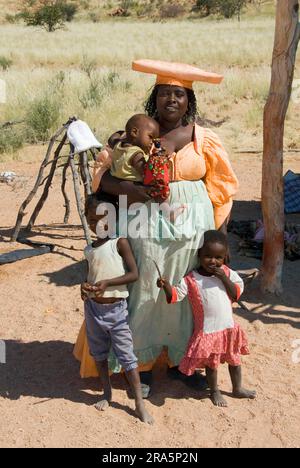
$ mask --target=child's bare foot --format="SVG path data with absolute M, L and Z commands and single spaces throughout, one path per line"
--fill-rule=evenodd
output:
M 154 422 L 154 420 L 152 416 L 147 412 L 145 407 L 144 404 L 139 405 L 138 403 L 136 406 L 136 411 L 137 415 L 142 422 L 152 425 Z
M 223 397 L 220 391 L 218 390 L 211 392 L 210 396 L 211 400 L 215 406 L 222 407 L 226 407 L 228 406 L 226 401 Z
M 234 398 L 247 399 L 255 399 L 256 397 L 256 391 L 253 391 L 242 388 L 235 390 L 233 390 L 232 394 Z
M 106 395 L 104 394 L 100 399 L 94 406 L 98 411 L 105 411 L 109 406 L 111 401 L 112 395 Z

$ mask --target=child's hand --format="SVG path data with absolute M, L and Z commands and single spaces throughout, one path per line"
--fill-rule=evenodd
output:
M 82 283 L 80 287 L 81 298 L 84 302 L 88 297 L 88 295 L 87 293 L 90 289 L 91 285 L 89 283 L 85 282 L 83 283 Z
M 169 281 L 164 278 L 158 278 L 157 281 L 157 287 L 161 289 L 165 287 L 168 283 L 168 282 Z
M 102 280 L 96 283 L 92 286 L 92 293 L 93 291 L 96 297 L 101 297 L 104 293 L 106 290 L 108 286 L 108 282 L 106 280 Z
M 227 277 L 226 276 L 225 271 L 221 268 L 217 267 L 213 267 L 215 268 L 212 268 L 213 275 L 220 279 L 221 280 L 222 280 Z

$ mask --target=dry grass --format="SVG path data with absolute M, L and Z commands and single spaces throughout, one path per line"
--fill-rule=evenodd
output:
M 49 33 L 36 28 L 28 28 L 17 25 L 0 25 L 0 55 L 10 58 L 14 64 L 0 76 L 7 84 L 8 101 L 6 105 L 0 104 L 1 121 L 23 118 L 31 107 L 34 100 L 48 96 L 59 105 L 60 114 L 58 124 L 68 119 L 69 115 L 75 115 L 87 121 L 95 130 L 101 141 L 105 141 L 111 132 L 124 126 L 125 121 L 132 113 L 142 110 L 142 104 L 153 81 L 152 77 L 135 73 L 130 70 L 131 60 L 142 57 L 188 62 L 209 70 L 225 74 L 225 79 L 220 86 L 196 84 L 195 89 L 201 114 L 210 119 L 218 120 L 228 116 L 230 120 L 218 130 L 228 148 L 261 147 L 262 110 L 268 91 L 270 76 L 270 66 L 273 44 L 274 22 L 272 18 L 259 17 L 240 22 L 234 21 L 185 21 L 166 23 L 133 22 L 71 23 L 66 30 Z M 300 147 L 299 124 L 300 106 L 291 102 L 286 130 L 287 139 L 286 144 Z M 300 62 L 298 58 L 295 77 L 300 79 Z

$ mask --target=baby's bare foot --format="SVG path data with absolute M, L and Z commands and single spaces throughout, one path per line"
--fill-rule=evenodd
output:
M 223 397 L 220 391 L 218 389 L 217 391 L 211 392 L 210 398 L 214 405 L 220 407 L 226 407 L 228 406 L 226 401 Z
M 175 222 L 178 217 L 179 216 L 184 212 L 187 206 L 187 205 L 184 204 L 174 209 L 170 212 L 170 222 L 173 223 Z
M 255 399 L 256 397 L 256 391 L 246 390 L 248 389 L 240 388 L 242 389 L 233 390 L 233 392 L 232 393 L 234 398 L 247 399 Z
M 154 423 L 154 419 L 153 418 L 146 410 L 144 405 L 143 404 L 141 405 L 137 404 L 136 407 L 136 411 L 137 415 L 142 422 L 152 425 Z
M 105 395 L 103 395 L 100 399 L 94 406 L 98 411 L 104 411 L 109 407 L 111 400 L 111 396 Z

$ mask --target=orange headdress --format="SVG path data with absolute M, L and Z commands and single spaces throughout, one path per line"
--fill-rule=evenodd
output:
M 219 84 L 222 80 L 224 76 L 213 73 L 204 71 L 196 67 L 187 64 L 154 60 L 146 59 L 137 60 L 132 63 L 132 70 L 139 71 L 145 73 L 156 74 L 157 76 L 156 84 L 165 84 L 179 86 L 190 89 L 192 89 L 192 85 L 194 81 L 199 81 L 214 84 Z

